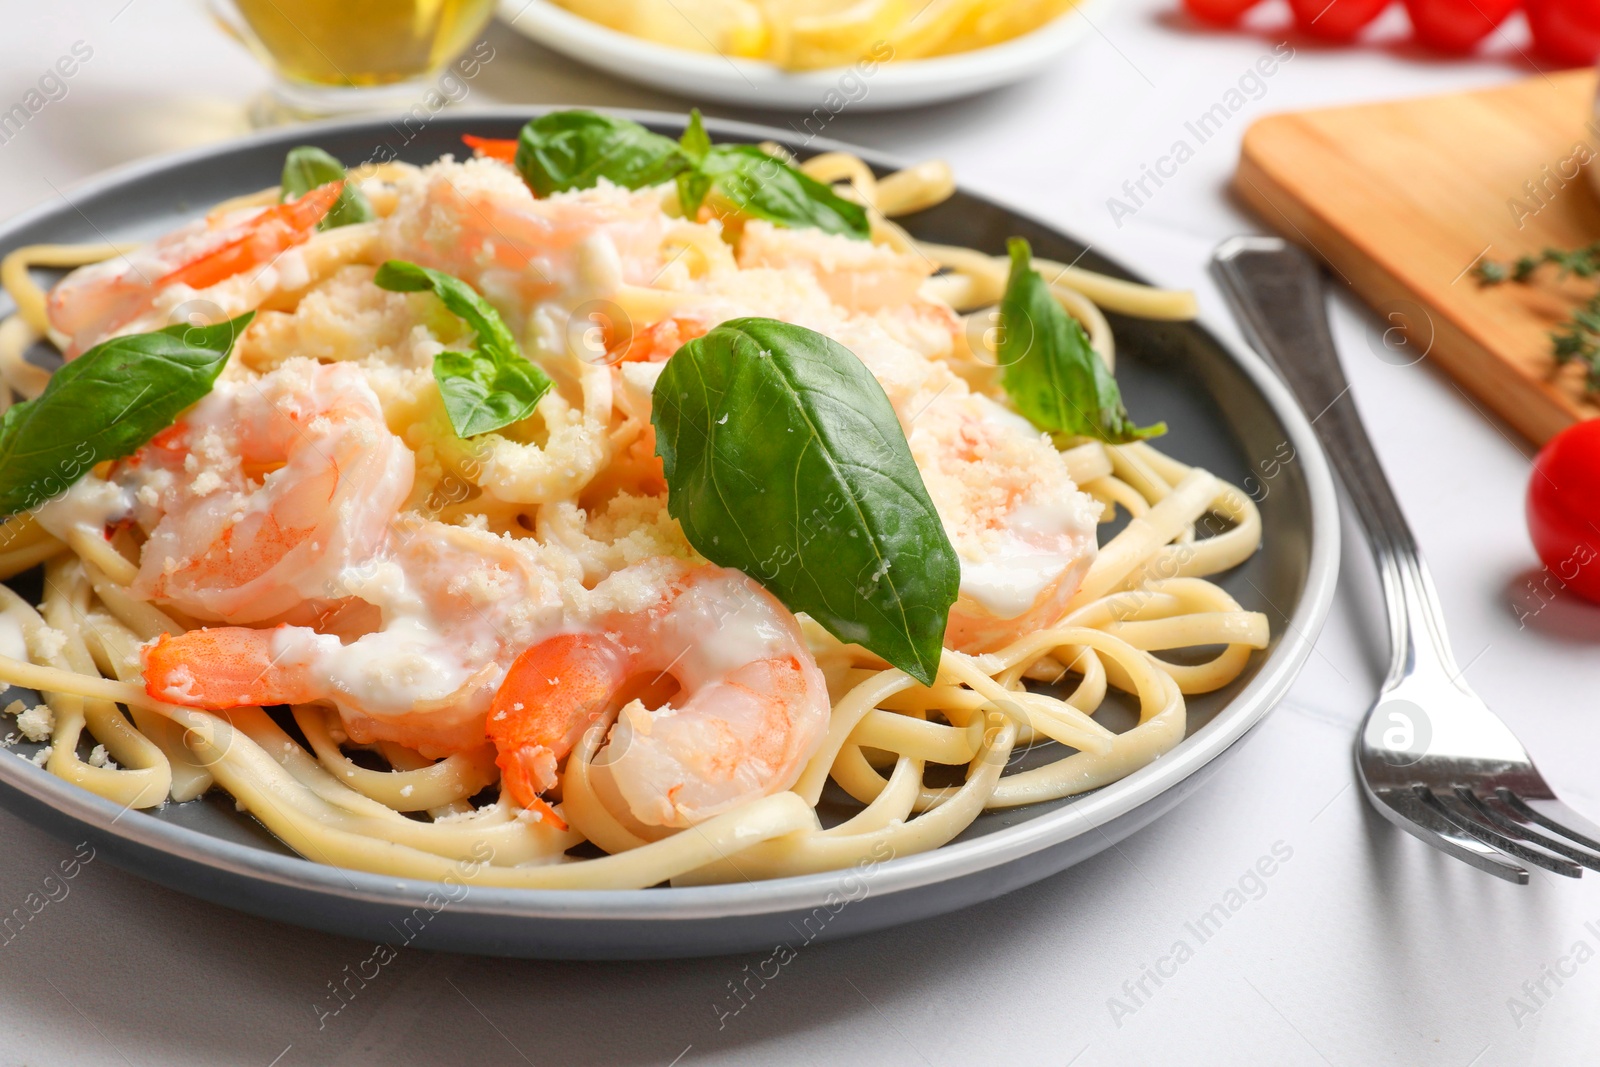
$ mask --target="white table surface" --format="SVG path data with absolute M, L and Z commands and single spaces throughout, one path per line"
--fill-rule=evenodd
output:
M 1153 827 L 1071 871 L 982 907 L 844 943 L 810 947 L 721 1030 L 716 1008 L 748 959 L 611 965 L 510 962 L 406 951 L 320 1031 L 313 1006 L 372 946 L 255 919 L 148 884 L 96 860 L 0 954 L 0 1062 L 15 1064 L 707 1063 L 1040 1064 L 1266 1063 L 1299 1065 L 1592 1063 L 1600 1029 L 1600 882 L 1540 875 L 1519 889 L 1440 856 L 1369 813 L 1352 782 L 1351 740 L 1386 658 L 1372 566 L 1351 528 L 1335 611 L 1291 696 L 1207 788 Z M 1105 205 L 1283 37 L 1271 11 L 1254 33 L 1206 34 L 1185 29 L 1165 0 L 1125 0 L 1057 71 L 1022 86 L 937 110 L 883 115 L 843 112 L 828 134 L 912 157 L 946 157 L 965 183 L 1068 228 L 1168 284 L 1197 286 L 1215 323 L 1222 309 L 1202 270 L 1212 246 L 1230 234 L 1261 229 L 1225 191 L 1243 128 L 1269 111 L 1494 84 L 1531 71 L 1507 39 L 1500 58 L 1437 63 L 1396 41 L 1348 51 L 1304 43 L 1251 103 L 1120 229 Z M 1385 324 L 1340 296 L 1334 323 L 1357 399 L 1434 570 L 1470 682 L 1505 716 L 1567 799 L 1600 816 L 1595 688 L 1600 611 L 1562 595 L 1522 626 L 1516 609 L 1537 566 L 1521 518 L 1530 449 L 1427 363 L 1399 368 L 1372 355 Z M 75 180 L 126 160 L 243 131 L 242 108 L 265 76 L 187 0 L 0 1 L 0 107 L 9 107 L 77 40 L 94 50 L 60 98 L 0 149 L 0 217 L 51 199 Z M 496 55 L 473 85 L 471 103 L 552 102 L 683 109 L 683 101 L 608 81 L 495 25 L 487 33 Z M 0 912 L 20 903 L 72 849 L 9 815 L 0 815 Z M 1292 858 L 1204 945 L 1185 928 L 1276 845 Z M 1123 990 L 1182 939 L 1195 953 L 1137 1004 Z M 1403 37 L 1404 16 L 1392 9 L 1386 23 Z

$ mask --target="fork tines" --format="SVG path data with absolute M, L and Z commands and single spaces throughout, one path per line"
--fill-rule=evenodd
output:
M 1527 870 L 1505 859 L 1508 857 L 1573 878 L 1580 877 L 1584 867 L 1600 872 L 1600 827 L 1552 797 L 1522 798 L 1503 785 L 1484 797 L 1465 786 L 1436 790 L 1418 784 L 1409 791 L 1391 790 L 1383 799 L 1399 813 L 1444 839 L 1429 842 L 1484 870 L 1524 885 L 1528 880 Z

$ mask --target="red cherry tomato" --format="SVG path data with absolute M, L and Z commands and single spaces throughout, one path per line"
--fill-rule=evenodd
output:
M 1560 63 L 1575 66 L 1594 63 L 1600 56 L 1600 0 L 1526 0 L 1527 15 L 1536 46 L 1548 58 Z
M 1536 457 L 1527 495 L 1527 519 L 1534 547 L 1551 574 L 1584 598 L 1600 603 L 1600 418 L 1575 424 L 1551 439 Z
M 1244 13 L 1257 4 L 1260 0 L 1183 0 L 1183 5 L 1188 12 L 1200 20 L 1219 25 L 1231 25 L 1238 21 Z
M 1426 46 L 1444 52 L 1463 53 L 1470 50 L 1504 20 L 1518 4 L 1519 0 L 1405 0 L 1416 39 Z
M 1290 0 L 1296 24 L 1300 30 L 1312 36 L 1332 41 L 1349 41 L 1389 6 L 1390 0 Z

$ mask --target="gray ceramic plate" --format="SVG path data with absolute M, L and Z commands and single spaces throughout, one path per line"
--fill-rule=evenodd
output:
M 860 874 L 830 874 L 718 887 L 624 891 L 474 890 L 435 913 L 425 907 L 433 885 L 333 868 L 300 860 L 221 795 L 152 812 L 126 812 L 17 758 L 0 758 L 0 804 L 68 840 L 90 839 L 113 863 L 169 887 L 252 913 L 356 937 L 474 953 L 553 958 L 635 958 L 710 955 L 850 935 L 964 908 L 1059 872 L 1143 827 L 1191 794 L 1284 694 L 1307 656 L 1328 610 L 1337 571 L 1338 527 L 1333 485 L 1311 429 L 1283 388 L 1255 355 L 1225 343 L 1200 325 L 1147 322 L 1112 316 L 1120 353 L 1118 375 L 1131 412 L 1172 427 L 1161 447 L 1251 490 L 1261 503 L 1264 549 L 1221 582 L 1247 607 L 1269 613 L 1274 641 L 1228 689 L 1191 699 L 1189 736 L 1173 752 L 1125 779 L 1084 797 L 985 815 L 958 840 L 934 852 L 890 860 Z M 142 162 L 74 187 L 67 196 L 0 226 L 0 253 L 27 243 L 149 238 L 197 215 L 217 201 L 274 183 L 287 147 L 315 142 L 349 163 L 394 157 L 421 163 L 461 149 L 461 133 L 512 138 L 530 113 L 526 109 L 440 115 L 420 130 L 376 120 L 273 131 L 226 145 Z M 1011 234 L 1030 238 L 1037 254 L 1125 277 L 1130 273 L 1037 221 L 972 195 L 962 195 L 906 221 L 913 234 L 999 253 Z M 782 131 L 716 122 L 711 131 L 718 140 L 787 140 Z M 649 113 L 636 118 L 675 137 L 682 118 Z M 894 162 L 862 152 L 874 166 L 892 170 Z

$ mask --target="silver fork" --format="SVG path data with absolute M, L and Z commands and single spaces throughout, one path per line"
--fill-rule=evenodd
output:
M 1466 684 L 1452 654 L 1436 592 L 1414 538 L 1376 456 L 1349 391 L 1329 330 L 1320 271 L 1303 251 L 1276 238 L 1236 237 L 1219 246 L 1211 268 L 1247 339 L 1276 368 L 1310 418 L 1368 537 L 1382 577 L 1393 654 L 1387 677 L 1354 746 L 1357 770 L 1368 799 L 1392 823 L 1444 852 L 1511 882 L 1528 883 L 1526 863 L 1576 878 L 1584 867 L 1600 871 L 1600 827 L 1560 801 L 1511 731 Z

